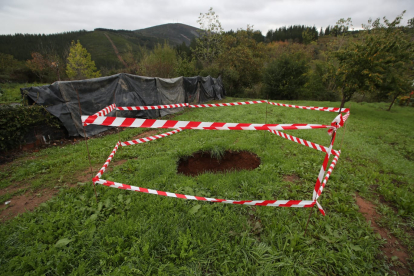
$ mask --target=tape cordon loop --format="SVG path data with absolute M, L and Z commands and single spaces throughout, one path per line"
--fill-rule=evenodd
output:
M 336 118 L 332 121 L 331 125 L 332 129 L 331 127 L 328 131 L 328 133 L 331 137 L 334 131 L 335 131 L 344 125 L 344 122 L 342 114 L 340 114 L 335 117 Z
M 103 166 L 93 179 L 93 183 L 115 188 L 163 196 L 185 199 L 224 203 L 235 204 L 280 207 L 299 207 L 306 208 L 316 206 L 325 217 L 325 212 L 318 200 L 339 158 L 341 151 L 333 149 L 336 134 L 336 130 L 343 126 L 350 114 L 349 109 L 345 109 L 326 107 L 321 107 L 299 106 L 269 102 L 265 100 L 244 102 L 191 105 L 187 103 L 167 105 L 149 106 L 117 107 L 115 103 L 91 115 L 81 117 L 84 127 L 90 124 L 110 126 L 150 128 L 164 128 L 175 129 L 168 132 L 147 137 L 124 142 L 118 141 Z M 325 153 L 325 157 L 322 165 L 314 188 L 312 200 L 232 200 L 202 197 L 193 195 L 186 195 L 133 186 L 126 184 L 100 179 L 115 155 L 119 147 L 122 147 L 144 143 L 170 136 L 184 130 L 184 129 L 215 130 L 266 130 L 288 140 Z M 318 111 L 341 112 L 335 118 L 330 125 L 304 124 L 257 124 L 235 123 L 201 122 L 145 119 L 114 117 L 105 116 L 115 110 L 148 110 L 184 107 L 193 108 L 235 106 L 242 105 L 258 104 L 261 103 L 266 103 L 271 105 Z M 328 128 L 328 132 L 332 137 L 329 147 L 327 147 L 284 133 L 278 130 L 316 129 L 321 128 Z M 335 157 L 328 168 L 331 153 Z M 347 113 L 342 116 L 342 112 Z

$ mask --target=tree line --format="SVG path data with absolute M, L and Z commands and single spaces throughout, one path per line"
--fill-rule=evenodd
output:
M 304 40 L 303 33 L 308 31 L 311 36 L 311 41 L 317 40 L 318 36 L 318 31 L 315 26 L 311 27 L 302 25 L 294 25 L 288 27 L 284 26 L 274 30 L 269 30 L 266 35 L 266 41 L 269 42 L 280 41 L 284 42 L 303 43 L 308 41 Z
M 78 79 L 124 72 L 143 76 L 170 78 L 181 76 L 222 76 L 228 96 L 236 96 L 282 100 L 299 100 L 342 101 L 342 106 L 351 99 L 357 97 L 362 100 L 389 100 L 393 102 L 400 96 L 409 93 L 413 88 L 414 33 L 413 18 L 406 25 L 402 24 L 404 12 L 392 21 L 386 18 L 369 20 L 360 32 L 353 32 L 351 18 L 337 20 L 336 24 L 319 31 L 314 27 L 298 25 L 270 30 L 265 37 L 251 25 L 247 25 L 246 29 L 224 32 L 217 15 L 211 10 L 199 16 L 200 36 L 192 41 L 188 47 L 185 43 L 173 47 L 166 42 L 156 44 L 151 50 L 143 46 L 137 50 L 130 50 L 121 54 L 124 62 L 123 68 L 111 68 L 99 67 L 99 73 L 90 56 L 79 42 L 73 41 L 67 57 L 63 59 L 50 53 L 31 53 L 31 57 L 25 61 L 25 65 L 31 73 L 44 80 L 71 79 Z M 4 64 L 19 64 L 11 55 L 0 54 L 0 76 L 11 67 Z M 82 58 L 77 61 L 73 58 L 76 53 L 82 53 Z

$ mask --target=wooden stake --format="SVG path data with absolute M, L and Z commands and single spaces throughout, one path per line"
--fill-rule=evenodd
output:
M 82 123 L 84 135 L 87 151 L 88 153 L 88 157 L 91 174 L 92 184 L 93 184 L 96 201 L 97 202 L 98 202 L 96 189 L 95 184 L 93 181 L 94 175 L 93 177 L 93 172 L 91 164 L 90 152 L 88 147 L 87 138 L 85 127 Z M 79 112 L 81 117 L 82 117 L 82 113 L 80 104 L 80 100 L 77 88 L 76 91 L 78 100 Z
M 311 216 L 313 212 L 312 213 L 313 209 L 313 205 L 310 209 L 310 213 L 307 221 L 304 233 L 304 238 L 306 235 L 307 229 Z

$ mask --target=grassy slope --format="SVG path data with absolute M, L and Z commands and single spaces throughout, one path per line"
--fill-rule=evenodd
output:
M 396 215 L 390 207 L 380 205 L 387 226 L 404 241 L 412 253 L 413 243 L 403 230 L 414 225 L 413 178 L 413 109 L 396 107 L 387 113 L 383 104 L 351 104 L 351 115 L 342 146 L 343 153 L 320 200 L 328 215 L 322 218 L 315 209 L 308 230 L 308 236 L 303 238 L 303 230 L 309 213 L 309 209 L 255 207 L 207 203 L 160 197 L 98 186 L 99 200 L 97 205 L 90 185 L 61 190 L 59 196 L 42 205 L 36 212 L 28 213 L 0 226 L 0 270 L 6 275 L 54 273 L 93 274 L 124 273 L 151 275 L 158 273 L 165 274 L 285 275 L 384 274 L 388 269 L 385 261 L 379 257 L 382 241 L 378 239 L 357 210 L 354 199 L 355 191 L 376 201 L 379 197 L 369 188 L 378 184 L 377 192 L 399 211 Z M 312 189 L 323 158 L 323 154 L 267 133 L 255 131 L 187 131 L 171 137 L 136 146 L 121 148 L 113 160 L 129 159 L 106 174 L 103 178 L 138 186 L 186 194 L 233 199 L 311 199 Z M 33 190 L 76 183 L 77 175 L 88 167 L 85 145 L 81 144 L 61 148 L 51 148 L 35 154 L 36 159 L 23 159 L 0 171 L 1 188 L 23 182 L 29 182 Z M 268 109 L 267 123 L 331 123 L 334 114 L 326 112 L 315 112 L 262 105 L 200 109 L 185 112 L 175 119 L 189 120 L 263 123 Z M 232 172 L 224 175 L 204 174 L 194 178 L 176 174 L 176 163 L 179 158 L 199 150 L 220 152 L 224 149 L 253 151 L 261 157 L 262 165 L 253 172 Z M 90 140 L 89 145 L 94 166 L 103 164 L 118 139 L 118 134 Z M 326 145 L 330 140 L 325 130 L 302 131 L 289 131 L 293 135 Z M 120 133 L 121 139 L 125 141 L 143 129 L 129 129 Z M 282 177 L 293 174 L 299 176 L 302 181 L 295 183 L 285 182 Z M 299 102 L 308 105 L 332 106 L 332 103 Z M 339 132 L 336 148 L 340 147 L 344 129 Z
M 22 83 L 24 84 L 16 83 L 5 83 L 0 85 L 0 87 L 4 93 L 0 95 L 0 104 L 20 103 L 22 100 L 22 96 L 20 90 L 20 88 L 22 88 L 34 86 L 41 86 L 46 85 L 48 84 L 36 83 Z

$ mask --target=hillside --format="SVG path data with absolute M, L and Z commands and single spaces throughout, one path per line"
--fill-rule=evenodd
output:
M 36 35 L 30 34 L 0 35 L 0 53 L 8 54 L 14 56 L 17 60 L 24 61 L 31 59 L 31 52 L 39 52 L 43 54 L 49 54 L 53 53 L 65 59 L 68 54 L 71 41 L 79 41 L 87 50 L 90 53 L 98 68 L 104 67 L 109 68 L 120 68 L 124 66 L 121 61 L 127 53 L 132 53 L 136 56 L 139 55 L 143 48 L 151 49 L 158 43 L 162 43 L 166 41 L 173 45 L 178 45 L 184 42 L 188 45 L 193 38 L 197 36 L 196 28 L 182 24 L 165 24 L 144 29 L 132 31 L 126 30 L 117 30 L 98 28 L 93 31 L 85 31 L 85 30 L 48 35 L 40 34 Z
M 141 34 L 145 36 L 151 37 L 164 40 L 168 40 L 172 44 L 182 44 L 183 42 L 188 46 L 193 38 L 199 37 L 198 28 L 183 24 L 179 23 L 169 23 L 166 24 L 155 26 L 143 29 L 135 30 L 135 33 Z
M 98 68 L 102 67 L 111 68 L 118 68 L 123 67 L 123 65 L 116 53 L 113 46 L 115 46 L 120 56 L 124 56 L 129 52 L 136 54 L 140 52 L 142 48 L 152 49 L 157 43 L 162 43 L 163 40 L 138 34 L 132 31 L 100 29 L 95 29 L 94 31 L 84 35 L 79 39 L 81 43 L 88 51 L 90 53 Z

